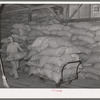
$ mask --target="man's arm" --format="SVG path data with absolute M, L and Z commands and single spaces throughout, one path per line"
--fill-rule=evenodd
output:
M 17 46 L 19 50 L 23 51 L 23 50 L 17 42 Z
M 8 57 L 9 54 L 9 46 L 7 46 L 7 48 L 6 53 Z

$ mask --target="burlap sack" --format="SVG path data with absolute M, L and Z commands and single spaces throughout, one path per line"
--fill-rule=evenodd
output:
M 86 62 L 90 64 L 94 64 L 100 62 L 100 53 L 94 53 L 90 55 L 88 60 Z
M 96 35 L 94 38 L 95 41 L 100 41 L 100 35 Z
M 3 44 L 8 43 L 9 43 L 9 42 L 8 38 L 3 38 L 1 41 L 1 43 L 5 43 Z
M 59 24 L 52 24 L 54 25 L 50 25 L 48 29 L 49 31 L 52 30 L 62 30 L 63 29 L 63 25 Z
M 95 33 L 97 36 L 100 35 L 100 29 L 98 30 L 96 30 Z
M 25 57 L 27 53 L 25 52 L 17 52 L 19 53 L 15 53 L 12 55 L 7 57 L 6 60 L 9 61 L 17 60 L 21 60 Z
M 100 70 L 97 69 L 93 67 L 84 67 L 83 72 L 90 73 L 100 76 Z
M 85 78 L 91 79 L 98 80 L 100 79 L 99 76 L 96 75 L 91 73 L 86 73 L 85 76 Z
M 93 65 L 93 67 L 99 70 L 100 70 L 100 63 L 97 63 Z
M 76 55 L 75 54 L 71 55 L 64 54 L 63 56 L 59 57 L 50 57 L 50 60 L 49 58 L 48 63 L 54 64 L 58 66 L 62 66 L 64 64 L 68 62 L 79 60 L 79 57 Z
M 72 35 L 69 31 L 58 31 L 57 30 L 56 35 L 61 36 L 66 36 L 70 38 Z
M 86 35 L 86 34 L 88 30 L 83 28 L 71 28 L 70 31 L 72 34 L 79 35 Z
M 100 52 L 100 46 L 96 47 L 94 47 L 92 51 L 94 53 L 98 52 L 99 54 Z
M 83 28 L 90 29 L 92 26 L 92 24 L 88 22 L 79 22 L 72 25 L 78 28 Z
M 53 64 L 45 64 L 44 68 L 46 69 L 46 68 L 55 72 L 56 72 L 60 73 L 61 71 L 61 67 L 59 67 Z
M 91 51 L 93 51 L 89 48 L 81 46 L 77 46 L 77 47 L 81 52 L 82 53 L 91 54 Z
M 51 48 L 49 47 L 45 49 L 40 52 L 40 55 L 53 56 L 62 56 L 60 55 L 64 54 L 66 48 L 63 46 L 62 47 L 56 48 Z
M 96 41 L 94 39 L 88 36 L 82 35 L 84 36 L 79 36 L 78 40 L 79 39 L 85 41 L 88 43 L 91 43 L 92 44 Z
M 81 53 L 80 55 L 79 53 L 79 57 L 83 62 L 87 60 L 88 58 L 89 60 L 89 55 L 84 53 Z
M 12 27 L 16 29 L 20 29 L 27 30 L 27 29 L 26 25 L 25 25 L 21 23 L 19 24 L 14 24 Z
M 81 53 L 81 52 L 77 47 L 73 46 L 66 48 L 65 53 L 68 54 L 74 54 Z

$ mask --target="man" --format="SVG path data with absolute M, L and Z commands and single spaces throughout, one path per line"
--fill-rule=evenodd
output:
M 14 42 L 12 37 L 8 37 L 10 43 L 9 43 L 7 47 L 7 52 L 6 50 L 8 57 L 10 57 L 12 60 L 10 62 L 12 66 L 12 68 L 10 72 L 8 73 L 11 75 L 15 74 L 14 75 L 15 79 L 19 78 L 17 71 L 17 70 L 19 66 L 19 61 L 17 60 L 13 60 L 14 56 L 14 54 L 19 52 L 20 51 L 18 50 L 23 51 L 22 49 L 17 42 Z

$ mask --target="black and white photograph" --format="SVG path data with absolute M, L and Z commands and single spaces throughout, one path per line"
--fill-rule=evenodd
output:
M 66 4 L 58 4 L 54 3 L 48 4 L 43 3 L 39 4 L 34 3 L 30 4 L 8 4 L 0 4 L 0 41 L 1 39 L 0 46 L 0 55 L 1 53 L 0 62 L 0 88 L 28 88 L 32 89 L 36 88 L 61 88 L 58 90 L 52 89 L 53 92 L 61 92 L 63 88 L 67 89 L 68 88 L 100 88 L 100 4 L 88 4 L 81 3 L 73 4 L 74 3 Z

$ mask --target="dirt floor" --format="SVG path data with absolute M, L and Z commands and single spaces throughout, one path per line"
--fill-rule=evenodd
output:
M 23 72 L 21 71 L 17 72 L 19 73 L 19 79 L 14 79 L 14 77 L 9 75 L 8 70 L 10 69 L 6 69 L 6 75 L 7 81 L 11 89 L 12 88 L 56 88 L 56 86 L 54 82 L 50 80 L 45 80 L 45 82 L 41 81 L 39 77 L 33 75 L 30 77 L 29 77 L 27 72 Z M 58 88 L 100 88 L 100 81 L 92 80 L 88 79 L 87 81 L 87 79 L 83 80 L 78 80 L 80 79 L 72 81 L 72 83 L 70 84 L 64 83 Z

